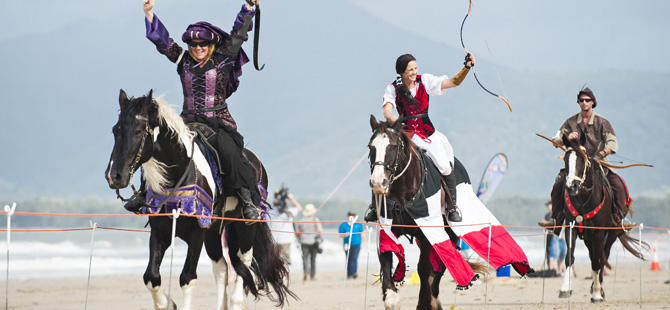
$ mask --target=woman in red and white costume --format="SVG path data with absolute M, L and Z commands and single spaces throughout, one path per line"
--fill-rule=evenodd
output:
M 453 173 L 454 161 L 454 154 L 452 146 L 446 136 L 435 129 L 428 115 L 429 103 L 429 96 L 443 94 L 445 89 L 456 87 L 462 82 L 475 62 L 474 58 L 469 52 L 465 58 L 464 67 L 460 72 L 450 79 L 446 75 L 438 76 L 428 74 L 418 75 L 417 63 L 415 57 L 409 54 L 402 55 L 397 59 L 395 67 L 398 75 L 397 80 L 387 86 L 383 98 L 383 113 L 386 120 L 394 122 L 400 119 L 406 126 L 406 130 L 411 134 L 411 140 L 431 158 L 444 178 L 451 195 L 451 203 L 447 203 L 448 215 L 449 220 L 453 222 L 461 221 L 460 215 L 457 211 L 456 200 L 456 181 Z M 400 118 L 393 114 L 395 108 Z

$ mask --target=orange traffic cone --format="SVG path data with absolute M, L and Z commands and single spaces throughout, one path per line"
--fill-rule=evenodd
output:
M 658 257 L 657 248 L 657 241 L 654 242 L 653 253 L 653 259 L 651 265 L 651 270 L 654 271 L 659 271 L 661 270 L 659 261 Z

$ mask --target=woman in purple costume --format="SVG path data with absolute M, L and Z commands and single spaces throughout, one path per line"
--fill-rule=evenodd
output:
M 243 214 L 246 219 L 261 219 L 257 207 L 260 202 L 260 195 L 253 177 L 251 166 L 242 154 L 243 138 L 237 131 L 237 126 L 227 106 L 226 99 L 236 91 L 239 84 L 239 77 L 242 73 L 241 67 L 250 60 L 240 46 L 247 40 L 247 34 L 253 27 L 252 19 L 255 14 L 254 6 L 259 0 L 247 0 L 237 15 L 230 35 L 216 26 L 202 21 L 188 26 L 181 39 L 189 46 L 186 51 L 171 38 L 169 32 L 153 12 L 154 0 L 143 0 L 143 8 L 145 13 L 146 37 L 156 46 L 157 50 L 175 64 L 182 84 L 184 99 L 182 115 L 186 122 L 199 122 L 207 124 L 217 132 L 217 139 L 213 146 L 218 150 L 220 169 L 226 173 L 221 175 L 224 187 L 234 190 L 243 202 Z M 142 203 L 132 201 L 126 205 L 126 209 L 134 212 Z M 256 222 L 246 222 L 251 225 Z

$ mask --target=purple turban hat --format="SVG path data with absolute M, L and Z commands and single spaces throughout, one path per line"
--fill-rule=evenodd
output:
M 202 21 L 194 24 L 189 25 L 186 30 L 182 36 L 182 41 L 188 44 L 194 39 L 198 39 L 214 43 L 217 47 L 222 45 L 224 42 L 230 38 L 229 34 L 217 27 L 207 22 Z

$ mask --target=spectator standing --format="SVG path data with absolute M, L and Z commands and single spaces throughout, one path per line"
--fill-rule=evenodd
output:
M 316 239 L 317 235 L 322 233 L 322 227 L 318 219 L 315 215 L 317 211 L 313 204 L 307 204 L 304 209 L 301 221 L 298 231 L 298 237 L 301 243 L 303 263 L 303 270 L 304 274 L 303 279 L 303 283 L 307 280 L 308 276 L 311 280 L 315 280 L 316 263 L 316 259 L 318 248 L 317 240 Z
M 363 228 L 361 223 L 356 222 L 357 217 L 355 211 L 348 211 L 348 221 L 341 224 L 338 230 L 340 237 L 343 238 L 343 246 L 345 253 L 345 257 L 348 257 L 347 264 L 347 278 L 357 278 L 358 254 L 359 256 L 362 240 Z
M 288 188 L 282 187 L 281 189 L 276 191 L 273 206 L 268 212 L 269 221 L 270 220 L 274 222 L 268 222 L 274 238 L 278 245 L 282 259 L 288 267 L 291 263 L 291 247 L 295 240 L 296 236 L 293 222 L 295 218 L 302 210 L 302 206 L 295 200 L 291 194 L 288 194 Z M 286 203 L 287 198 L 293 206 L 289 207 Z

